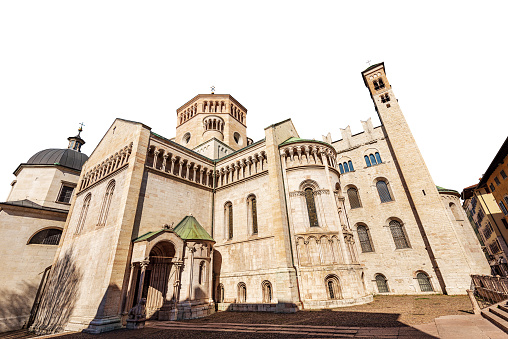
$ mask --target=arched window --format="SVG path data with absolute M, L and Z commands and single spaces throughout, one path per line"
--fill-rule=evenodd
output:
M 373 249 L 370 237 L 369 232 L 366 226 L 362 225 L 361 225 L 357 227 L 357 230 L 360 242 L 361 248 L 363 253 L 368 252 L 373 252 Z
M 375 90 L 379 90 L 379 85 L 377 80 L 374 80 L 373 82 L 374 88 Z
M 217 287 L 216 296 L 216 302 L 221 303 L 225 302 L 224 301 L 224 288 L 223 284 L 219 284 Z
M 372 166 L 371 161 L 370 163 L 369 157 L 370 156 L 366 155 L 364 157 L 366 164 L 367 168 L 368 167 Z
M 371 164 L 374 165 L 378 164 L 376 162 L 375 156 L 372 154 L 369 155 L 369 156 Z
M 238 285 L 238 302 L 241 303 L 245 303 L 246 301 L 246 287 L 245 283 L 241 282 Z
M 376 160 L 378 164 L 381 164 L 382 162 L 379 152 L 376 152 L 375 155 Z
M 376 282 L 379 294 L 380 293 L 389 293 L 389 290 L 387 280 L 385 276 L 381 274 L 377 274 L 375 277 Z
M 357 189 L 352 187 L 347 190 L 347 193 L 350 204 L 351 209 L 358 208 L 362 207 L 361 206 L 361 205 Z
M 251 234 L 258 234 L 258 230 L 257 209 L 257 200 L 255 195 L 251 195 L 247 198 L 248 220 L 248 224 Z
M 203 260 L 200 264 L 199 269 L 199 273 L 198 282 L 200 285 L 205 283 L 206 280 L 205 263 Z
M 379 78 L 379 88 L 384 88 L 385 86 L 384 82 L 383 82 L 382 78 Z
M 81 232 L 84 226 L 88 210 L 91 200 L 91 193 L 89 193 L 84 199 L 77 225 L 75 233 L 78 234 Z
M 344 172 L 344 168 L 342 164 L 340 162 L 339 164 L 339 169 L 341 174 L 345 173 Z
M 398 249 L 409 248 L 409 245 L 403 228 L 400 222 L 399 222 L 395 220 L 391 220 L 389 224 L 390 230 L 397 250 Z
M 450 209 L 451 209 L 454 216 L 455 220 L 462 220 L 464 219 L 460 216 L 460 212 L 458 210 L 456 205 L 452 202 L 450 202 L 449 205 Z
M 28 244 L 35 244 L 54 245 L 58 245 L 62 234 L 62 230 L 60 229 L 54 229 L 50 228 L 52 229 L 46 229 L 39 231 L 34 235 L 29 240 Z
M 224 208 L 225 222 L 228 238 L 228 239 L 232 239 L 233 237 L 233 207 L 231 202 L 227 202 Z
M 390 194 L 387 184 L 384 180 L 381 180 L 377 181 L 376 185 L 381 201 L 381 203 L 389 202 L 393 200 Z
M 429 279 L 428 275 L 422 272 L 420 272 L 417 274 L 417 278 L 420 288 L 420 290 L 423 292 L 432 292 L 434 291 Z
M 263 303 L 271 303 L 272 299 L 272 286 L 270 282 L 268 281 L 263 281 L 262 284 L 262 291 Z
M 97 226 L 104 226 L 106 223 L 107 218 L 109 211 L 110 206 L 114 191 L 116 185 L 115 180 L 111 180 L 108 185 L 106 191 L 105 196 L 104 196 L 101 208 L 98 222 Z
M 353 165 L 351 160 L 348 161 L 349 169 L 350 171 L 354 171 Z
M 306 203 L 310 226 L 313 227 L 318 227 L 319 225 L 317 216 L 317 212 L 312 188 L 307 188 L 304 190 Z
M 347 162 L 345 162 L 343 163 L 344 169 L 344 170 L 346 173 L 350 171 L 349 167 Z
M 339 280 L 335 275 L 331 275 L 326 278 L 325 283 L 327 291 L 328 297 L 330 299 L 342 299 L 342 297 L 340 285 Z

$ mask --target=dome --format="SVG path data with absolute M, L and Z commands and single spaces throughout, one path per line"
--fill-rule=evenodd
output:
M 39 152 L 35 154 L 28 160 L 27 164 L 34 165 L 50 165 L 57 164 L 80 171 L 83 165 L 88 159 L 88 155 L 76 151 L 72 149 L 47 149 Z

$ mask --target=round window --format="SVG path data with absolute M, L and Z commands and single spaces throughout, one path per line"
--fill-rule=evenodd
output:
M 243 141 L 241 135 L 237 132 L 234 133 L 234 138 L 235 142 L 239 145 L 242 145 Z
M 187 133 L 185 133 L 182 139 L 182 141 L 184 144 L 188 144 L 191 138 L 191 135 L 188 131 Z

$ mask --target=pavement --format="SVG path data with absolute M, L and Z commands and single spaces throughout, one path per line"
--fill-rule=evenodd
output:
M 433 322 L 412 326 L 404 325 L 392 327 L 335 326 L 321 326 L 288 324 L 284 325 L 253 323 L 223 323 L 219 322 L 199 323 L 184 321 L 175 322 L 171 321 L 147 321 L 144 329 L 136 330 L 121 329 L 96 335 L 75 332 L 71 333 L 63 333 L 38 337 L 25 331 L 17 331 L 0 334 L 0 338 L 4 339 L 45 338 L 78 339 L 116 339 L 177 338 L 181 339 L 216 338 L 240 339 L 255 338 L 383 338 L 388 339 L 431 338 L 454 339 L 507 339 L 508 335 L 480 315 L 450 315 L 436 318 Z

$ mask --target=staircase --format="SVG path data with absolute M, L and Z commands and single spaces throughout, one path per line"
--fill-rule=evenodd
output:
M 487 308 L 481 310 L 481 315 L 487 319 L 492 323 L 505 332 L 508 333 L 508 303 L 505 299 L 505 301 L 495 304 Z

